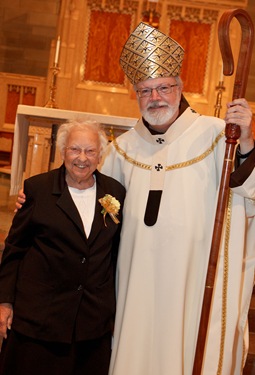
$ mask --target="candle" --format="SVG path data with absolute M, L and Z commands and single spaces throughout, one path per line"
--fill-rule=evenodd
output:
M 59 55 L 60 47 L 60 36 L 58 36 L 56 47 L 55 56 L 54 63 L 57 64 L 58 64 Z

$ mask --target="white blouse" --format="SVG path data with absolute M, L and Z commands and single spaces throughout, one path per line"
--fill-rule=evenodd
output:
M 69 191 L 81 217 L 86 235 L 88 238 L 90 233 L 93 220 L 95 211 L 96 189 L 96 182 L 92 187 L 87 189 L 81 190 L 68 186 Z

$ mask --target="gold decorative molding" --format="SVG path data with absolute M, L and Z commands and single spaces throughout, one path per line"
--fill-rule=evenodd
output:
M 51 129 L 46 127 L 42 127 L 30 125 L 29 128 L 29 136 L 42 135 L 46 137 L 47 139 L 51 137 Z
M 170 20 L 180 20 L 184 21 L 197 22 L 212 23 L 218 21 L 219 11 L 212 8 L 200 8 L 192 6 L 193 7 L 187 6 L 177 6 L 169 4 L 168 4 L 166 8 L 167 14 L 169 16 Z
M 183 20 L 193 22 L 197 22 L 201 21 L 202 17 L 203 10 L 200 8 L 190 7 L 188 6 L 184 8 L 185 13 L 184 16 Z
M 23 89 L 25 94 L 29 94 L 28 93 L 32 95 L 35 95 L 36 93 L 36 87 L 32 87 L 24 86 Z
M 168 15 L 170 19 L 182 19 L 182 14 L 183 8 L 182 6 L 170 5 L 171 4 L 167 5 L 166 9 L 167 15 Z
M 218 20 L 219 14 L 219 10 L 209 9 L 204 9 L 203 12 L 203 18 L 204 22 L 213 23 L 213 22 L 217 22 Z
M 135 11 L 139 8 L 139 0 L 91 0 L 87 0 L 87 5 L 90 10 L 94 10 L 109 11 L 114 12 L 114 11 L 127 13 L 125 12 L 131 13 Z
M 104 8 L 102 9 L 112 11 L 118 11 L 116 12 L 120 11 L 121 5 L 120 6 L 120 1 L 118 0 L 103 0 L 104 2 Z
M 133 14 L 138 11 L 139 5 L 139 1 L 131 0 L 124 0 L 123 5 L 120 5 L 120 10 L 124 12 L 127 12 Z
M 21 89 L 21 86 L 19 85 L 8 84 L 8 91 L 11 92 L 16 91 L 14 92 L 19 93 Z

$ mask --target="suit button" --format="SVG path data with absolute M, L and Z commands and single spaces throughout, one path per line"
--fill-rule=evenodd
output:
M 83 264 L 86 262 L 86 258 L 84 256 L 81 261 L 82 265 Z
M 83 290 L 83 286 L 81 285 L 79 285 L 77 289 L 79 291 Z

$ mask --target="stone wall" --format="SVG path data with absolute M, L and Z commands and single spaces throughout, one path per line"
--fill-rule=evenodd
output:
M 46 77 L 48 72 L 49 57 L 51 45 L 51 41 L 56 38 L 56 30 L 61 0 L 0 0 L 0 72 L 13 73 L 36 76 L 41 76 Z

